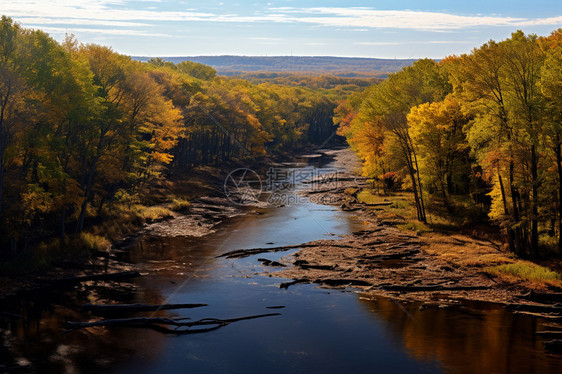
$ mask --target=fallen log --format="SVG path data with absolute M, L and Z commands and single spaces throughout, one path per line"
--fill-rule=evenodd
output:
M 362 210 L 363 208 L 364 207 L 357 206 L 353 206 L 349 204 L 342 204 L 340 207 L 341 210 L 344 211 L 349 212 Z
M 548 320 L 550 322 L 562 322 L 562 317 L 558 314 L 542 313 L 538 312 L 524 311 L 519 311 L 517 310 L 512 312 L 515 314 L 522 314 Z
M 406 286 L 398 285 L 389 285 L 381 287 L 384 291 L 403 292 L 413 292 L 436 291 L 463 291 L 482 290 L 489 289 L 492 287 L 486 286 L 451 286 L 429 285 L 423 285 L 419 286 L 409 285 L 411 286 L 405 285 Z
M 296 265 L 297 266 L 304 270 L 314 269 L 315 270 L 334 270 L 338 267 L 337 263 L 336 265 L 323 265 L 309 264 L 304 263 Z
M 93 313 L 107 314 L 114 313 L 129 313 L 151 311 L 194 308 L 207 306 L 209 304 L 164 304 L 160 305 L 140 304 L 84 304 L 82 308 Z
M 508 304 L 505 309 L 512 311 L 524 311 L 542 313 L 547 313 L 562 314 L 562 307 L 558 305 L 548 305 L 526 304 Z
M 379 232 L 386 229 L 385 227 L 377 227 L 377 228 L 369 230 L 362 230 L 353 232 L 352 235 L 359 236 L 363 236 L 368 235 Z
M 311 280 L 307 279 L 299 279 L 289 282 L 284 282 L 279 285 L 279 288 L 283 289 L 287 289 L 291 286 L 298 284 L 306 284 L 311 282 Z
M 530 293 L 521 296 L 521 299 L 522 298 L 533 301 L 547 303 L 562 303 L 562 293 L 545 293 L 533 291 L 528 292 Z
M 340 194 L 344 192 L 346 188 L 328 188 L 324 189 L 315 189 L 306 191 L 306 194 L 312 195 L 313 194 L 319 194 L 323 193 L 328 194 Z
M 363 280 L 353 279 L 319 279 L 314 281 L 314 283 L 327 285 L 330 286 L 370 286 L 373 285 L 369 282 Z
M 124 271 L 126 272 L 109 273 L 88 275 L 84 276 L 71 277 L 61 278 L 48 281 L 55 284 L 74 284 L 89 281 L 119 281 L 139 277 L 142 275 L 136 271 Z
M 416 249 L 413 250 L 406 251 L 402 252 L 392 253 L 387 253 L 368 256 L 366 255 L 360 257 L 360 259 L 377 261 L 388 260 L 392 260 L 403 259 L 420 253 L 420 250 Z
M 286 251 L 292 249 L 319 247 L 326 246 L 326 247 L 349 248 L 354 248 L 350 245 L 334 244 L 326 244 L 305 244 L 282 246 L 279 247 L 261 248 L 241 249 L 227 252 L 220 255 L 216 256 L 216 258 L 224 257 L 229 258 L 242 258 L 247 257 L 258 254 L 271 252 L 275 252 Z
M 387 206 L 389 206 L 393 204 L 393 202 L 388 202 L 370 203 L 364 203 L 358 202 L 360 203 L 355 203 L 358 204 L 369 207 Z
M 262 258 L 259 258 L 258 261 L 262 263 L 264 266 L 279 267 L 285 267 L 287 266 L 279 262 L 266 259 Z
M 311 283 L 320 284 L 333 287 L 348 286 L 371 286 L 371 283 L 363 280 L 353 279 L 318 279 L 314 280 L 303 278 L 304 279 L 299 279 L 289 282 L 285 282 L 280 284 L 279 288 L 286 289 L 291 286 L 298 284 L 302 284 Z
M 539 331 L 535 332 L 535 335 L 539 335 L 544 337 L 547 338 L 562 338 L 562 331 Z
M 174 319 L 157 317 L 149 318 L 138 318 L 116 319 L 105 320 L 89 322 L 75 322 L 67 321 L 65 325 L 71 330 L 74 330 L 93 327 L 121 327 L 144 328 L 149 328 L 163 333 L 172 334 L 189 334 L 209 332 L 228 325 L 234 322 L 280 315 L 280 313 L 271 313 L 228 319 L 223 319 L 207 318 L 192 322 L 184 322 L 187 318 Z M 192 327 L 209 326 L 194 329 Z M 173 326 L 173 328 L 168 327 Z

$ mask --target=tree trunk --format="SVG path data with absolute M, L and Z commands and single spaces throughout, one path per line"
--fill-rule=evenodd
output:
M 511 159 L 509 166 L 509 183 L 511 195 L 512 202 L 513 216 L 513 224 L 516 225 L 520 219 L 518 205 L 518 193 L 515 187 L 514 174 L 514 169 L 513 156 Z M 525 248 L 524 241 L 522 237 L 522 227 L 517 227 L 514 231 L 514 253 L 521 255 L 525 255 Z
M 532 209 L 531 232 L 531 251 L 532 255 L 536 258 L 538 255 L 538 244 L 539 240 L 538 235 L 538 206 L 537 208 L 538 200 L 538 163 L 536 151 L 536 147 L 533 145 L 531 148 L 531 163 L 532 185 L 532 199 L 531 203 Z
M 1 133 L 0 136 L 0 218 L 2 215 L 2 211 L 3 207 L 2 203 L 3 197 L 3 185 L 4 171 L 3 150 L 1 144 L 2 140 Z
M 417 180 L 419 191 L 419 197 L 420 207 L 421 217 L 420 221 L 424 223 L 426 223 L 427 222 L 424 202 L 423 195 L 421 180 L 419 172 L 419 167 L 417 159 L 417 156 L 413 147 L 413 144 L 408 134 L 408 140 L 410 143 L 411 147 L 411 151 L 410 151 L 414 158 L 415 174 L 417 178 Z
M 76 228 L 76 233 L 80 233 L 83 231 L 85 216 L 92 189 L 93 183 L 93 177 L 95 173 L 98 159 L 100 158 L 97 156 L 92 160 L 92 164 L 89 171 L 87 179 L 84 199 L 82 204 L 80 213 Z
M 557 138 L 556 154 L 557 160 L 557 164 L 559 183 L 558 215 L 558 227 L 559 225 L 558 234 L 558 249 L 560 254 L 562 254 L 562 149 L 560 135 L 558 133 Z
M 4 161 L 3 156 L 7 141 L 6 139 L 7 135 L 5 131 L 4 132 L 5 113 L 8 102 L 8 100 L 10 93 L 10 86 L 9 84 L 7 93 L 5 98 L 0 109 L 0 216 L 1 218 L 3 206 L 2 204 L 3 196 L 3 189 L 4 167 Z
M 497 169 L 498 175 L 498 179 L 504 207 L 504 213 L 508 218 L 509 214 L 509 208 L 508 208 L 506 195 L 502 177 L 501 176 L 499 167 L 499 165 Z M 508 240 L 508 244 L 511 252 L 516 252 L 516 250 L 514 242 L 514 235 L 513 231 L 510 227 L 506 227 L 506 231 Z

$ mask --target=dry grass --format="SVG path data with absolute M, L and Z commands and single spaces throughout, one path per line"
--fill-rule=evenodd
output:
M 377 210 L 377 216 L 383 220 L 396 222 L 399 229 L 411 231 L 423 237 L 426 245 L 424 249 L 428 254 L 436 256 L 456 268 L 477 268 L 510 283 L 519 283 L 523 280 L 538 286 L 553 285 L 562 286 L 562 274 L 531 262 L 518 259 L 512 253 L 508 252 L 502 242 L 489 235 L 485 232 L 481 233 L 483 227 L 488 226 L 489 231 L 494 231 L 479 217 L 478 212 L 465 210 L 461 201 L 457 206 L 458 212 L 455 216 L 449 215 L 434 202 L 427 199 L 427 224 L 418 222 L 413 194 L 408 192 L 400 192 L 385 196 L 378 195 L 369 190 L 362 190 L 357 195 L 359 201 L 368 204 L 374 204 L 392 201 L 392 205 L 369 208 Z M 495 240 L 482 239 L 490 236 Z M 472 226 L 474 230 L 466 230 Z M 459 234 L 464 232 L 469 234 Z
M 541 284 L 547 284 L 557 286 L 562 286 L 562 275 L 543 266 L 538 265 L 528 261 L 518 260 L 512 263 L 485 268 L 485 271 L 491 274 L 498 276 L 506 281 L 523 280 Z
M 75 244 L 82 246 L 86 249 L 92 251 L 105 251 L 109 248 L 111 244 L 109 240 L 102 236 L 90 233 L 84 232 L 79 235 L 78 242 Z
M 173 217 L 173 211 L 166 207 L 160 206 L 154 206 L 148 207 L 140 206 L 138 213 L 141 218 L 149 222 L 153 222 L 159 220 Z
M 511 263 L 515 261 L 515 257 L 510 253 L 500 250 L 500 246 L 496 243 L 479 240 L 463 235 L 445 235 L 438 233 L 432 233 L 424 236 L 428 245 L 424 250 L 429 254 L 434 255 L 451 264 L 455 267 L 484 267 Z
M 174 198 L 170 204 L 169 205 L 171 206 L 169 206 L 172 211 L 182 211 L 188 209 L 190 205 L 189 201 L 186 200 L 181 198 Z

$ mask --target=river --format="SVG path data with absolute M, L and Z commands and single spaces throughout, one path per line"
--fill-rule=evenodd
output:
M 233 249 L 290 245 L 349 233 L 362 229 L 362 224 L 337 207 L 302 202 L 276 208 L 251 208 L 249 214 L 233 218 L 221 224 L 213 234 L 200 238 L 183 238 L 141 237 L 125 259 L 140 268 L 144 277 L 119 284 L 91 283 L 69 290 L 34 293 L 11 299 L 12 309 L 26 317 L 22 320 L 0 320 L 3 344 L 0 348 L 0 364 L 17 362 L 34 372 L 57 373 L 355 373 L 547 373 L 562 372 L 561 356 L 547 354 L 535 332 L 549 329 L 545 322 L 533 317 L 514 314 L 499 305 L 471 302 L 456 307 L 438 308 L 422 308 L 420 303 L 401 303 L 383 298 L 368 298 L 352 289 L 332 290 L 308 284 L 280 290 L 281 279 L 264 275 L 265 269 L 256 259 L 263 257 L 276 260 L 292 252 L 269 253 L 235 260 L 215 257 Z M 193 309 L 158 312 L 160 316 L 202 318 L 230 318 L 276 312 L 280 315 L 234 323 L 212 332 L 186 335 L 165 335 L 148 329 L 114 328 L 101 327 L 64 332 L 64 320 L 78 321 L 92 319 L 81 307 L 84 303 L 205 303 L 209 306 Z M 315 164 L 326 168 L 331 164 Z

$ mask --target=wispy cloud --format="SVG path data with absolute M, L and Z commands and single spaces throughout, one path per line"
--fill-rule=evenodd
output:
M 138 30 L 122 29 L 110 29 L 88 28 L 75 28 L 57 27 L 43 26 L 31 25 L 28 27 L 35 29 L 40 29 L 46 32 L 51 33 L 59 34 L 74 33 L 85 33 L 94 34 L 115 35 L 138 36 L 165 37 L 177 37 L 169 34 L 159 33 L 154 33 L 143 31 Z
M 245 39 L 251 40 L 264 41 L 278 41 L 282 40 L 281 38 L 265 37 L 249 37 Z
M 356 42 L 352 44 L 359 45 L 370 45 L 374 46 L 395 45 L 405 45 L 428 44 L 475 44 L 474 42 L 468 41 L 457 41 L 435 40 L 428 41 L 410 41 L 388 42 Z
M 301 7 L 263 8 L 258 11 L 241 14 L 209 12 L 186 8 L 175 11 L 157 9 L 159 0 L 19 0 L 2 0 L 0 12 L 14 18 L 25 26 L 33 25 L 42 28 L 64 26 L 100 27 L 97 32 L 109 34 L 145 35 L 147 28 L 154 27 L 162 22 L 255 23 L 281 23 L 304 24 L 315 27 L 328 27 L 362 31 L 376 29 L 404 29 L 440 32 L 485 27 L 508 27 L 562 25 L 562 16 L 555 15 L 545 18 L 510 17 L 494 15 L 462 15 L 440 12 L 405 10 L 379 10 L 369 7 Z M 138 28 L 146 31 L 134 31 Z
M 487 26 L 511 26 L 520 24 L 524 22 L 542 22 L 546 24 L 550 22 L 556 23 L 556 19 L 528 20 L 521 18 L 476 15 L 472 16 L 457 15 L 439 12 L 414 11 L 410 10 L 378 10 L 370 8 L 355 7 L 351 8 L 333 7 L 296 8 L 287 7 L 274 9 L 279 13 L 288 15 L 296 22 L 301 22 L 325 26 L 336 27 L 375 28 L 411 29 L 422 30 L 445 30 Z

